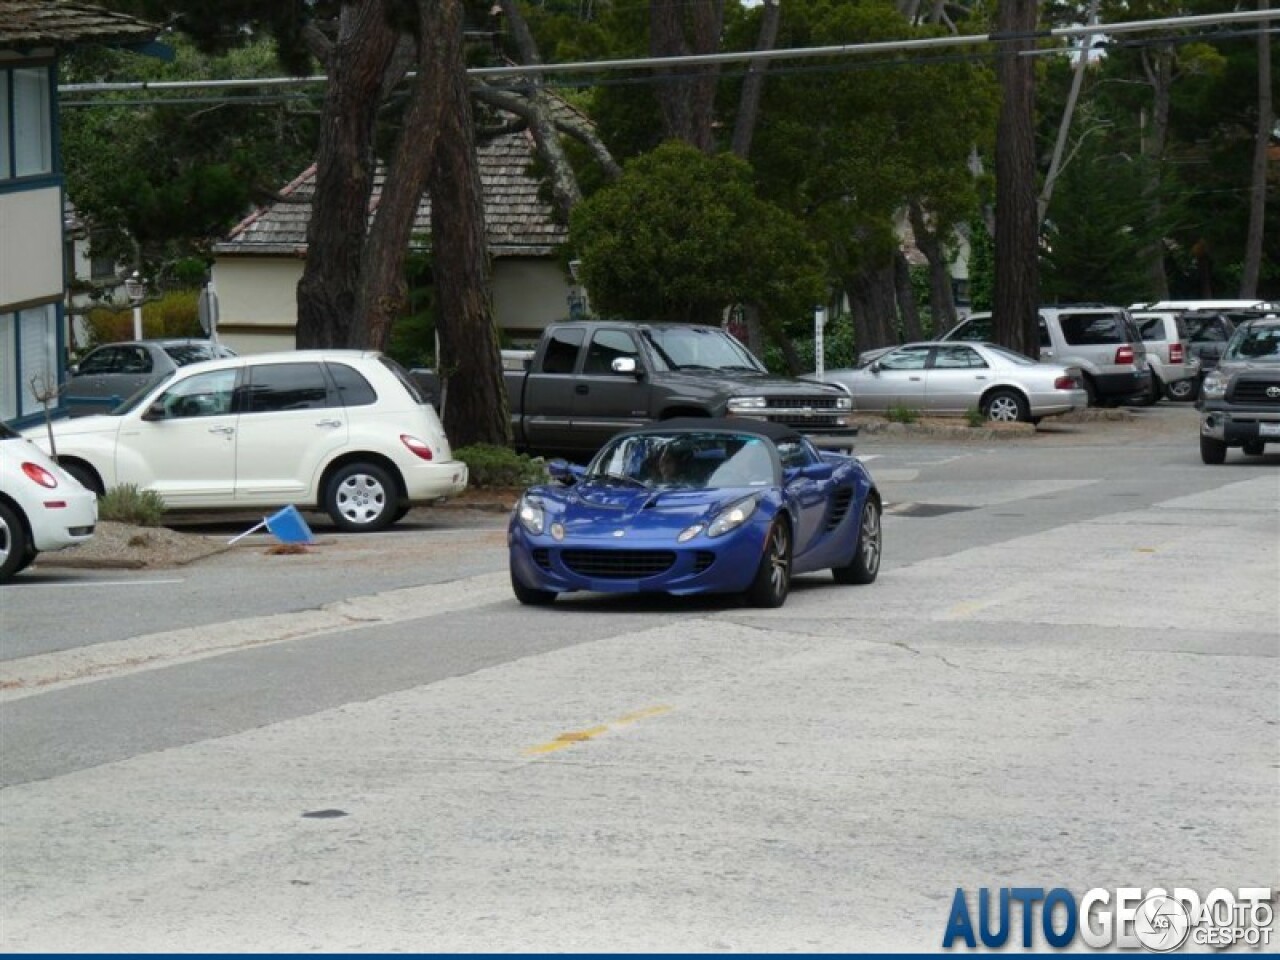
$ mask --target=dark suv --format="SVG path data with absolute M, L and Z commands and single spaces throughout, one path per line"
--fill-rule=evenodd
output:
M 1205 377 L 1197 404 L 1201 413 L 1200 444 L 1202 460 L 1208 464 L 1224 463 L 1228 447 L 1238 446 L 1248 455 L 1261 455 L 1267 443 L 1280 444 L 1280 316 L 1268 316 L 1247 321 L 1237 328 L 1225 348 L 1218 366 Z

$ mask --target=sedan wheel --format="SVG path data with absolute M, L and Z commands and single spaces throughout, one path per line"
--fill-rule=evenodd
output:
M 771 526 L 755 579 L 747 593 L 748 600 L 754 606 L 768 608 L 781 607 L 785 602 L 789 590 L 791 567 L 791 543 L 789 529 L 784 520 L 778 519 Z
M 877 500 L 869 494 L 863 505 L 859 526 L 858 539 L 852 560 L 847 566 L 832 568 L 835 581 L 844 584 L 869 584 L 877 578 L 882 552 L 881 506 Z
M 0 503 L 0 582 L 6 581 L 29 564 L 34 555 L 31 543 L 21 518 L 16 512 L 4 503 Z
M 385 529 L 393 523 L 398 505 L 396 487 L 388 473 L 381 467 L 371 464 L 351 464 L 339 470 L 329 484 L 326 496 L 325 508 L 335 525 L 347 532 L 372 532 Z
M 1021 395 L 1009 390 L 999 390 L 990 395 L 986 400 L 983 412 L 988 420 L 995 422 L 1016 422 L 1028 420 L 1030 416 L 1026 401 Z

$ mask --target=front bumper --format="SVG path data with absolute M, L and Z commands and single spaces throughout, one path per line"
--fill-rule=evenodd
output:
M 1227 409 L 1217 404 L 1204 404 L 1201 411 L 1201 435 L 1223 442 L 1231 446 L 1238 446 L 1248 442 L 1258 441 L 1280 443 L 1280 411 L 1272 409 L 1264 410 L 1244 408 Z

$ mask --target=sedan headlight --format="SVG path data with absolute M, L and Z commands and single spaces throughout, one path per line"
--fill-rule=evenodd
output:
M 730 505 L 714 518 L 707 528 L 707 536 L 714 538 L 725 534 L 739 527 L 749 519 L 758 506 L 759 496 L 755 495 L 738 501 Z
M 545 525 L 545 512 L 541 504 L 537 501 L 522 497 L 516 508 L 516 515 L 522 527 L 531 534 L 539 535 L 543 532 Z
M 727 407 L 730 412 L 763 410 L 767 408 L 767 402 L 765 397 L 731 397 L 728 402 Z
M 1202 384 L 1203 398 L 1208 399 L 1221 399 L 1225 394 L 1228 384 L 1228 378 L 1215 370 L 1206 376 Z

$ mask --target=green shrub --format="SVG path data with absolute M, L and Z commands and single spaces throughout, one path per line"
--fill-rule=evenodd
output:
M 142 304 L 142 325 L 144 338 L 203 338 L 198 315 L 198 291 L 194 290 L 171 291 L 156 300 Z M 134 339 L 132 306 L 126 305 L 117 307 L 105 306 L 93 308 L 86 316 L 89 347 Z
M 469 469 L 469 485 L 475 487 L 519 487 L 543 482 L 548 478 L 544 460 L 517 453 L 506 447 L 484 444 L 477 444 L 453 450 L 455 458 L 466 463 Z
M 886 413 L 886 417 L 890 422 L 894 422 L 906 424 L 914 424 L 919 418 L 919 411 L 915 409 L 903 406 L 894 406 L 887 409 Z
M 981 427 L 985 425 L 987 419 L 979 408 L 975 407 L 966 410 L 965 416 L 968 426 L 975 428 Z
M 154 491 L 140 491 L 136 485 L 126 484 L 111 488 L 99 501 L 99 520 L 110 521 L 141 526 L 160 526 L 165 507 L 163 498 Z

